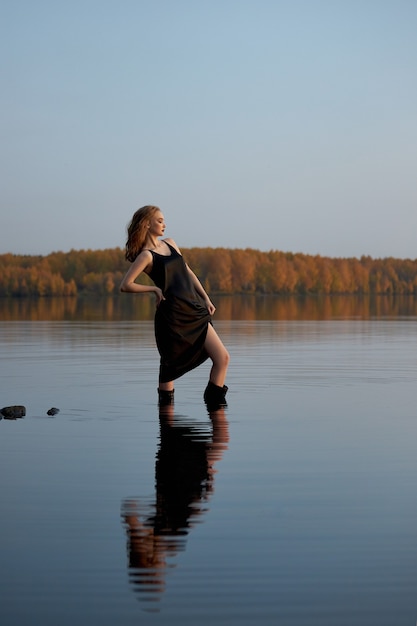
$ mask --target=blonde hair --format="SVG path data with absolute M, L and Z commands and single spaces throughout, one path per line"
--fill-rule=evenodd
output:
M 146 205 L 137 210 L 134 214 L 127 230 L 128 234 L 125 249 L 125 258 L 130 261 L 133 262 L 142 250 L 146 239 L 148 228 L 148 221 L 154 216 L 156 212 L 160 211 L 159 207 L 150 205 Z

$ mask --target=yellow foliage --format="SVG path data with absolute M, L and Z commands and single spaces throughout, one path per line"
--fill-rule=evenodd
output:
M 255 249 L 191 248 L 182 250 L 185 259 L 209 292 L 255 294 L 417 294 L 417 260 L 387 258 L 377 260 L 365 255 L 360 258 L 333 258 L 278 251 L 263 252 Z M 129 265 L 121 248 L 101 250 L 72 250 L 68 253 L 54 252 L 46 256 L 36 256 L 5 254 L 0 256 L 0 296 L 6 297 L 25 296 L 50 296 L 55 295 L 74 296 L 81 293 L 112 294 L 118 292 L 121 279 Z M 144 274 L 138 279 L 147 284 L 152 281 Z

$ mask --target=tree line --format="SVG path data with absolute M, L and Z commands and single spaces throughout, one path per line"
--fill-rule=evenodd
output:
M 211 293 L 272 294 L 417 294 L 417 259 L 399 259 L 390 257 L 374 259 L 369 256 L 358 258 L 336 258 L 278 251 L 265 252 L 253 249 L 201 248 L 182 249 L 184 258 L 198 276 L 206 290 Z M 0 297 L 47 296 L 74 296 L 82 294 L 111 295 L 118 292 L 121 280 L 129 265 L 121 248 L 100 250 L 71 250 L 67 252 L 54 252 L 44 256 L 6 254 L 0 255 Z M 151 283 L 150 279 L 143 274 L 141 281 Z

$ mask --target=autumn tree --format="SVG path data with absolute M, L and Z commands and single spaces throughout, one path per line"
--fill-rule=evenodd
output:
M 388 258 L 376 259 L 366 256 L 359 258 L 333 258 L 272 250 L 267 252 L 251 249 L 192 248 L 183 250 L 184 258 L 197 275 L 208 292 L 230 293 L 289 294 L 417 294 L 417 260 Z M 123 275 L 129 266 L 121 248 L 101 250 L 71 250 L 67 252 L 54 252 L 46 256 L 14 255 L 9 253 L 0 255 L 0 297 L 30 296 L 43 297 L 55 295 L 73 296 L 82 293 L 109 295 L 117 293 Z M 139 280 L 150 285 L 151 279 L 143 273 Z

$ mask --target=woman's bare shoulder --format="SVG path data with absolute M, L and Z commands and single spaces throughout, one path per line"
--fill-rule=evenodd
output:
M 150 250 L 146 248 L 146 250 L 144 247 L 138 255 L 135 260 L 135 262 L 139 260 L 143 262 L 143 260 L 148 260 L 152 258 L 152 254 Z
M 142 249 L 141 251 L 133 262 L 132 265 L 138 268 L 140 267 L 145 268 L 151 263 L 153 259 L 152 254 L 149 249 Z
M 174 240 L 170 238 L 167 238 L 163 240 L 170 245 L 180 254 L 181 254 L 181 252 L 179 248 Z

